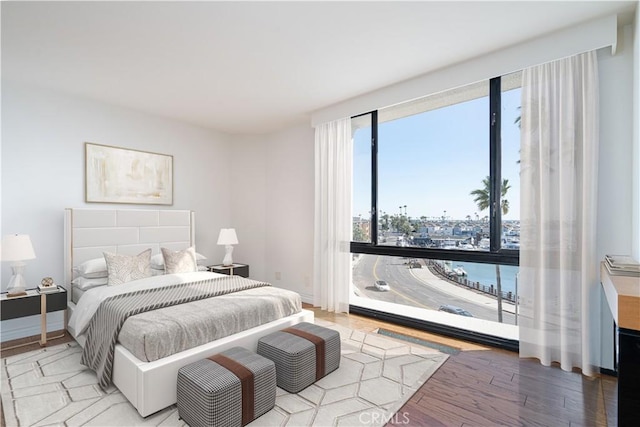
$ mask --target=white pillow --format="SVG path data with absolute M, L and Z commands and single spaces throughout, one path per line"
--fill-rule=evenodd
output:
M 84 291 L 95 287 L 107 285 L 108 281 L 108 277 L 98 278 L 87 278 L 80 276 L 73 280 L 72 282 L 76 288 Z
M 147 249 L 139 254 L 134 256 L 104 252 L 108 274 L 108 286 L 117 285 L 142 278 L 151 277 L 150 259 L 151 257 L 151 249 Z
M 151 268 L 164 271 L 165 267 L 164 260 L 162 253 L 151 256 Z M 203 265 L 207 258 L 203 255 L 199 253 L 196 253 L 196 260 L 198 265 Z
M 73 268 L 78 276 L 81 276 L 87 278 L 106 278 L 108 274 L 105 258 L 96 258 L 87 261 Z
M 195 249 L 192 246 L 184 250 L 175 252 L 165 248 L 160 248 L 163 256 L 166 274 L 193 272 L 198 271 Z

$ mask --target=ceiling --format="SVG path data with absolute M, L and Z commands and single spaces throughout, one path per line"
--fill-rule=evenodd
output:
M 637 2 L 588 1 L 480 2 L 39 2 L 3 2 L 1 6 L 2 79 L 44 87 L 191 123 L 231 134 L 253 134 L 268 133 L 308 120 L 312 112 L 349 98 L 581 22 L 615 12 L 632 11 Z

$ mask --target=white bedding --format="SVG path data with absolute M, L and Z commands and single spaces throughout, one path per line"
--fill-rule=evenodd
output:
M 102 286 L 90 289 L 84 293 L 82 297 L 78 302 L 69 321 L 69 330 L 75 333 L 74 338 L 78 339 L 86 330 L 92 317 L 103 300 L 110 297 L 124 293 L 146 289 L 173 285 L 208 279 L 214 277 L 221 277 L 226 275 L 216 273 L 199 271 L 199 272 L 168 274 L 141 279 L 115 286 Z

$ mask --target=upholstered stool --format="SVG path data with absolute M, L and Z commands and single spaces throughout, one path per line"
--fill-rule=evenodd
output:
M 190 364 L 179 369 L 177 381 L 177 403 L 179 415 L 190 427 L 235 426 L 243 426 L 272 409 L 275 405 L 276 391 L 276 375 L 274 362 L 240 347 L 235 347 L 216 355 Z
M 257 353 L 274 361 L 276 366 L 277 385 L 287 391 L 295 394 L 339 367 L 341 350 L 340 337 L 339 332 L 310 323 L 304 322 L 273 333 L 261 338 L 258 343 Z

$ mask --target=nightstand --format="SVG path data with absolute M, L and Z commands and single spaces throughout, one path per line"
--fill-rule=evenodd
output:
M 219 265 L 212 265 L 207 267 L 208 271 L 222 274 L 233 275 L 238 275 L 247 278 L 249 277 L 249 265 L 243 264 L 237 264 L 235 263 L 230 266 L 225 266 L 221 264 Z
M 67 316 L 67 292 L 64 287 L 58 286 L 58 291 L 47 293 L 41 293 L 36 289 L 30 289 L 26 291 L 26 295 L 8 298 L 7 293 L 0 294 L 0 320 L 6 320 L 34 315 L 41 314 L 41 335 L 40 344 L 44 347 L 47 343 L 47 313 L 64 310 L 64 329 L 66 332 L 68 319 Z M 62 337 L 64 334 L 51 338 L 53 339 Z

